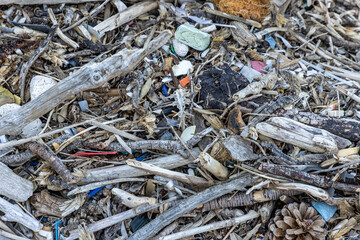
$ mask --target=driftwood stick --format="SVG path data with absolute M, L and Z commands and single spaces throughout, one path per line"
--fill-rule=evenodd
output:
M 24 101 L 25 97 L 24 99 L 26 77 L 29 70 L 32 65 L 38 58 L 46 49 L 54 35 L 58 25 L 53 25 L 48 35 L 47 36 L 40 45 L 34 52 L 27 62 L 24 63 L 21 69 L 20 74 L 19 80 L 20 84 L 20 96 L 23 101 Z
M 36 219 L 34 217 L 27 214 L 17 205 L 16 204 L 12 204 L 2 198 L 0 198 L 0 210 L 3 214 L 0 218 L 1 220 L 5 221 L 16 222 L 21 224 L 36 232 L 39 232 L 42 228 L 42 224 Z
M 30 150 L 37 155 L 49 163 L 54 170 L 67 182 L 68 182 L 72 181 L 74 177 L 73 177 L 71 173 L 62 162 L 60 158 L 59 158 L 49 149 L 41 144 L 34 142 L 29 143 L 25 144 L 25 148 L 29 149 Z
M 174 200 L 175 199 L 170 199 L 162 203 L 158 203 L 151 205 L 145 204 L 133 209 L 128 210 L 104 219 L 98 221 L 90 224 L 88 226 L 88 231 L 91 232 L 95 232 L 106 228 L 120 222 L 134 217 L 140 214 L 150 211 L 170 202 Z M 76 228 L 76 230 L 70 231 L 70 236 L 66 238 L 63 239 L 67 240 L 71 240 L 79 238 L 79 232 Z
M 212 231 L 217 229 L 224 228 L 240 224 L 253 219 L 259 217 L 259 215 L 256 211 L 252 210 L 250 210 L 247 214 L 242 216 L 222 221 L 216 222 L 206 225 L 203 226 L 190 229 L 176 233 L 160 238 L 160 240 L 171 240 L 182 239 L 182 238 L 205 232 Z
M 99 6 L 92 10 L 89 14 L 70 26 L 62 30 L 62 32 L 65 32 L 79 25 L 88 19 L 91 18 L 95 17 L 104 7 L 110 0 L 105 0 L 104 2 L 99 5 Z
M 360 121 L 354 119 L 344 118 L 339 118 L 326 116 L 322 116 L 314 113 L 308 112 L 300 112 L 295 114 L 289 111 L 285 113 L 284 112 L 284 116 L 298 121 L 302 123 L 326 130 L 334 134 L 352 141 L 360 141 L 360 131 L 357 130 L 360 129 Z
M 333 188 L 347 192 L 360 192 L 360 185 L 355 185 L 337 182 L 333 182 L 330 178 L 309 173 L 302 171 L 273 164 L 263 163 L 260 167 L 263 171 L 274 174 L 295 179 L 302 182 L 320 187 L 325 188 L 333 187 Z
M 156 1 L 144 1 L 146 2 L 141 2 L 133 5 L 130 7 L 125 9 L 119 13 L 116 14 L 105 20 L 94 27 L 93 29 L 101 34 L 105 33 L 119 27 L 124 24 L 136 18 L 141 15 L 158 7 L 158 2 Z
M 83 184 L 92 182 L 103 181 L 119 178 L 133 177 L 137 177 L 141 176 L 150 175 L 148 172 L 125 165 L 121 166 L 106 168 L 91 169 L 87 170 L 82 174 L 84 174 L 84 178 L 77 180 Z M 168 169 L 172 169 L 192 163 L 193 161 L 192 159 L 184 158 L 181 155 L 175 154 L 164 157 L 162 157 L 147 161 L 149 163 Z M 193 155 L 198 156 L 200 152 L 198 148 L 193 148 L 192 153 Z
M 0 163 L 0 195 L 2 195 L 14 200 L 22 202 L 27 200 L 33 193 L 33 186 L 32 182 L 19 176 L 12 171 L 9 167 L 2 163 Z
M 237 178 L 209 188 L 201 192 L 181 201 L 175 206 L 171 208 L 156 218 L 133 234 L 128 240 L 145 240 L 150 238 L 156 235 L 162 229 L 180 217 L 184 214 L 194 209 L 198 206 L 240 188 L 241 187 L 245 187 L 255 182 L 256 178 L 249 174 L 245 174 Z
M 320 188 L 305 184 L 299 183 L 276 183 L 278 184 L 273 184 L 269 186 L 271 188 L 281 190 L 299 191 L 304 192 L 314 197 L 316 197 L 327 203 L 331 205 L 336 205 L 338 201 L 334 198 L 330 196 L 328 192 Z
M 154 175 L 158 175 L 164 177 L 177 180 L 184 183 L 191 184 L 199 186 L 208 186 L 209 184 L 205 179 L 195 176 L 193 176 L 165 169 L 145 162 L 141 162 L 134 160 L 126 160 L 127 164 L 132 167 L 136 168 L 141 169 L 149 173 Z
M 302 192 L 294 191 L 279 190 L 269 189 L 264 189 L 247 194 L 244 192 L 237 193 L 236 195 L 227 195 L 217 199 L 211 201 L 204 204 L 201 211 L 207 211 L 224 208 L 235 207 L 246 206 L 253 205 L 260 202 L 265 202 L 273 200 L 278 200 L 282 195 L 291 196 L 296 195 Z
M 117 53 L 99 63 L 90 63 L 85 65 L 72 75 L 64 79 L 38 97 L 36 101 L 32 101 L 21 107 L 18 111 L 14 111 L 0 119 L 0 135 L 5 134 L 16 134 L 20 132 L 23 127 L 27 124 L 43 115 L 73 95 L 79 92 L 96 87 L 118 76 L 124 75 L 132 70 L 140 64 L 144 57 L 153 52 L 169 41 L 172 35 L 169 30 L 164 30 L 159 36 L 152 40 L 146 49 L 129 50 L 125 48 Z

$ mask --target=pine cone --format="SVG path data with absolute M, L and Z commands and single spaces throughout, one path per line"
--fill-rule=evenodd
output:
M 323 227 L 325 223 L 324 219 L 320 216 L 314 208 L 304 203 L 299 204 L 297 203 L 291 203 L 276 211 L 276 216 L 270 220 L 268 236 L 269 236 L 270 240 L 281 240 L 285 239 L 290 240 L 325 240 L 327 233 L 326 229 Z

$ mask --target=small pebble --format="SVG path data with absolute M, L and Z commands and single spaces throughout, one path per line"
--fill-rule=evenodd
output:
M 31 100 L 33 100 L 52 87 L 58 83 L 53 79 L 45 76 L 37 75 L 31 79 L 30 86 L 30 92 Z
M 189 47 L 186 45 L 182 43 L 175 39 L 173 41 L 173 45 L 175 53 L 180 57 L 184 57 L 188 54 L 189 50 Z

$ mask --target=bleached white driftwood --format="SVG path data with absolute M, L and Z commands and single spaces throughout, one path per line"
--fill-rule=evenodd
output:
M 217 177 L 217 178 L 221 180 L 225 180 L 227 179 L 229 175 L 229 171 L 221 163 L 215 159 L 209 154 L 205 152 L 201 152 L 197 160 L 203 167 Z
M 336 153 L 338 149 L 342 149 L 345 148 L 351 144 L 351 141 L 341 137 L 335 135 L 325 130 L 309 126 L 287 118 L 281 117 L 272 117 L 266 122 L 261 122 L 256 125 L 256 130 L 261 134 L 268 137 L 284 142 L 289 143 L 312 152 L 319 153 Z
M 152 197 L 140 197 L 136 196 L 118 188 L 113 188 L 112 191 L 112 193 L 120 198 L 122 203 L 123 204 L 128 207 L 130 208 L 134 208 L 144 204 L 148 204 L 151 205 L 157 203 L 157 199 Z
M 147 12 L 152 10 L 158 7 L 158 2 L 156 1 L 144 1 L 146 2 L 141 2 L 133 5 L 130 7 L 125 9 L 119 13 L 116 14 L 105 20 L 94 27 L 93 30 L 98 31 L 100 35 L 119 27 L 124 24 Z
M 151 174 L 157 175 L 168 178 L 177 180 L 182 182 L 199 186 L 204 186 L 209 185 L 208 181 L 200 177 L 188 175 L 189 174 L 185 174 L 178 172 L 169 170 L 149 163 L 136 161 L 137 160 L 127 160 L 126 163 L 130 166 L 136 168 L 141 169 Z
M 84 178 L 80 179 L 78 183 L 87 183 L 92 182 L 103 181 L 118 178 L 135 177 L 148 175 L 152 174 L 143 170 L 134 168 L 127 165 L 120 166 L 107 168 L 89 169 L 84 172 Z M 186 165 L 193 162 L 192 158 L 187 159 L 178 154 L 168 155 L 170 156 L 160 157 L 146 162 L 167 169 L 173 169 L 182 166 Z M 192 149 L 192 153 L 196 158 L 200 152 L 198 148 Z
M 36 232 L 38 232 L 42 229 L 42 225 L 38 220 L 31 216 L 25 213 L 18 205 L 14 204 L 12 204 L 2 198 L 0 198 L 0 210 L 4 215 L 0 217 L 1 220 L 5 221 L 16 222 L 21 224 Z
M 35 99 L 37 101 L 31 101 L 20 108 L 20 109 L 0 118 L 0 135 L 5 134 L 17 134 L 25 125 L 43 115 L 73 95 L 77 93 L 88 89 L 92 89 L 118 76 L 124 75 L 132 70 L 149 54 L 153 52 L 169 41 L 172 35 L 168 29 L 158 34 L 160 35 L 150 42 L 147 48 L 133 50 L 123 49 L 117 53 L 99 63 L 90 63 L 85 65 L 76 72 L 58 83 Z
M 12 171 L 9 167 L 2 163 L 0 163 L 0 195 L 6 196 L 7 197 L 13 200 L 22 202 L 27 200 L 33 193 L 33 186 L 32 182 L 19 176 Z

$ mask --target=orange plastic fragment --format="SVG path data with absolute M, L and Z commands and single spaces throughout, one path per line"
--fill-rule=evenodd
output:
M 190 77 L 187 77 L 183 78 L 183 79 L 179 81 L 179 84 L 183 87 L 184 87 L 188 84 L 190 83 Z
M 212 0 L 216 5 L 219 9 L 219 10 L 229 14 L 238 15 L 239 15 L 244 18 L 258 21 L 262 21 L 269 13 L 269 9 L 270 5 L 269 0 Z

